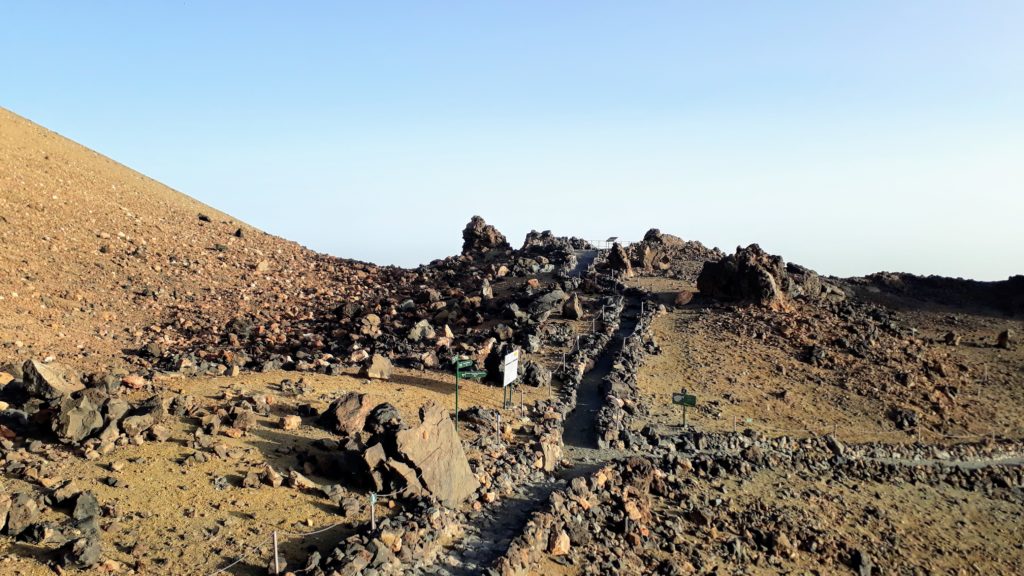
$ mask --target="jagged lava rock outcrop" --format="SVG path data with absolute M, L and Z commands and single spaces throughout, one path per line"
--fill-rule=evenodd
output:
M 735 254 L 727 256 L 716 262 L 706 262 L 697 279 L 698 289 L 702 295 L 721 300 L 757 304 L 777 310 L 787 310 L 787 298 L 800 297 L 813 301 L 826 297 L 836 300 L 845 299 L 845 293 L 835 285 L 822 281 L 816 272 L 798 265 L 785 263 L 781 256 L 768 254 L 756 243 L 744 248 L 738 247 Z
M 511 248 L 505 236 L 493 226 L 488 224 L 482 217 L 474 215 L 463 231 L 463 244 L 462 255 L 483 255 L 495 250 L 507 250 Z

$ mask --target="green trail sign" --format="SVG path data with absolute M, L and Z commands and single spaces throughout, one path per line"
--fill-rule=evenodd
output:
M 673 403 L 685 406 L 695 407 L 697 399 L 695 395 L 693 395 L 682 393 L 674 393 L 672 397 Z
M 686 417 L 687 407 L 695 407 L 697 402 L 697 396 L 689 394 L 685 392 L 675 393 L 672 396 L 672 400 L 674 404 L 681 405 L 683 408 L 683 427 L 685 428 L 687 425 Z
M 457 357 L 453 359 L 455 379 L 455 416 L 454 423 L 457 430 L 458 426 L 459 400 L 459 388 L 460 380 L 465 378 L 474 379 L 481 379 L 487 376 L 487 372 L 482 370 L 462 370 L 466 368 L 474 367 L 475 361 Z

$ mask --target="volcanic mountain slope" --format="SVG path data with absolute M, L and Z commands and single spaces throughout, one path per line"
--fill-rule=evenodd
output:
M 0 280 L 0 365 L 52 357 L 86 372 L 109 373 L 169 371 L 190 375 L 216 375 L 235 369 L 295 368 L 328 373 L 342 361 L 358 364 L 375 351 L 420 367 L 438 362 L 422 335 L 440 332 L 449 348 L 476 355 L 481 349 L 452 339 L 456 336 L 484 345 L 493 332 L 508 334 L 497 324 L 505 311 L 507 324 L 522 324 L 526 314 L 502 309 L 517 298 L 525 307 L 544 285 L 519 286 L 529 277 L 567 270 L 575 265 L 574 249 L 587 247 L 583 240 L 554 237 L 550 232 L 530 232 L 522 249 L 514 250 L 500 233 L 475 216 L 465 230 L 463 253 L 411 270 L 363 263 L 319 254 L 251 227 L 7 111 L 0 111 L 0 259 L 7 273 Z
M 284 323 L 302 316 L 312 300 L 336 301 L 341 292 L 355 299 L 371 266 L 327 257 L 258 230 L 6 110 L 0 109 L 0 263 L 5 272 L 0 278 L 0 363 L 53 356 L 86 369 L 107 368 L 128 350 L 137 349 L 163 329 L 160 324 L 171 321 L 184 328 L 200 325 L 222 325 L 240 313 L 261 313 Z

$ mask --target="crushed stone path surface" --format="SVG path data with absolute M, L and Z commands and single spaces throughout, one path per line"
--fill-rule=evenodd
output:
M 596 418 L 603 401 L 600 391 L 601 381 L 610 373 L 625 337 L 630 336 L 638 323 L 640 307 L 638 298 L 627 298 L 626 305 L 620 317 L 619 328 L 605 350 L 599 355 L 595 365 L 584 377 L 577 392 L 577 405 L 565 421 L 563 433 L 565 456 L 574 464 L 571 468 L 559 471 L 556 480 L 547 479 L 539 482 L 524 483 L 516 493 L 482 512 L 476 521 L 466 527 L 466 533 L 431 573 L 464 576 L 487 573 L 493 564 L 506 552 L 513 539 L 520 535 L 533 513 L 546 506 L 552 492 L 565 485 L 568 480 L 590 473 L 607 461 L 628 454 L 617 450 L 601 450 L 597 448 Z
M 986 458 L 950 460 L 932 458 L 928 459 L 894 458 L 865 458 L 882 463 L 906 466 L 936 466 L 957 467 L 965 469 L 979 469 L 1002 466 L 1009 467 L 1024 466 L 1024 456 L 1017 455 Z

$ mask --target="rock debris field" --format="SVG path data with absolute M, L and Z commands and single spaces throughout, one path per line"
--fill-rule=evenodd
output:
M 1024 275 L 993 283 L 883 272 L 862 278 L 828 277 L 752 245 L 727 252 L 652 229 L 640 241 L 606 244 L 532 231 L 519 247 L 477 215 L 465 225 L 461 253 L 408 270 L 322 255 L 248 226 L 9 112 L 0 109 L 0 260 L 7 272 L 0 280 L 0 574 L 386 575 L 391 574 L 801 574 L 1024 574 Z M 519 356 L 515 381 L 505 390 L 506 358 Z

